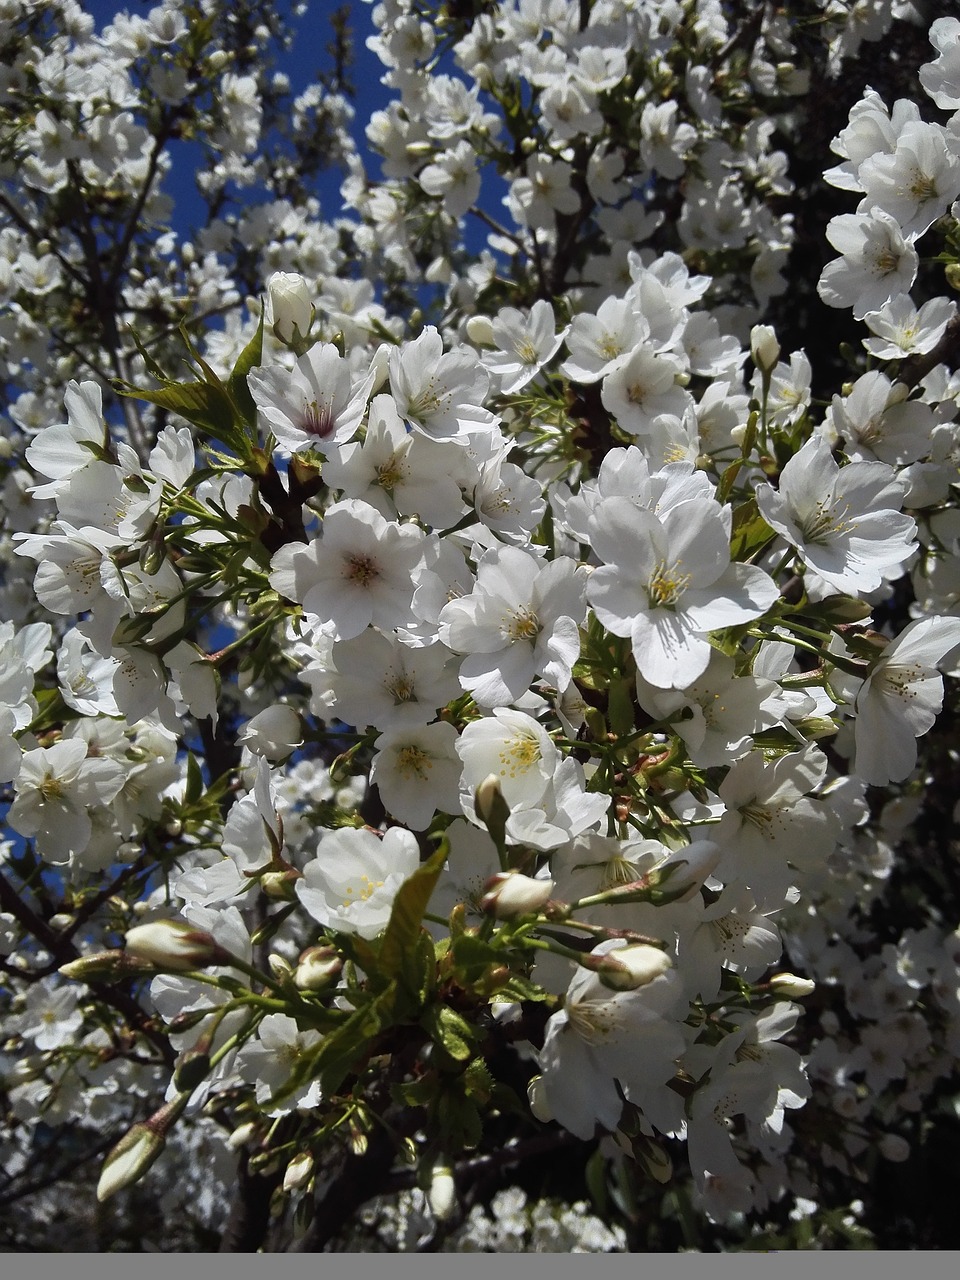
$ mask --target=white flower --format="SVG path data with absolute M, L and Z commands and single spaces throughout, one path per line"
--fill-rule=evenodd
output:
M 377 752 L 371 767 L 370 778 L 378 787 L 385 808 L 397 820 L 418 831 L 425 830 L 438 810 L 445 813 L 455 812 L 459 806 L 460 763 L 455 750 L 457 732 L 451 724 L 440 722 L 434 724 L 394 729 L 381 735 L 374 744 Z
M 960 619 L 953 617 L 929 617 L 913 622 L 885 650 L 856 694 L 855 747 L 853 771 L 867 783 L 878 786 L 905 779 L 916 764 L 917 754 L 916 740 L 930 729 L 943 703 L 943 682 L 937 668 L 960 643 Z
M 489 707 L 517 702 L 538 674 L 561 692 L 569 686 L 580 650 L 579 627 L 585 616 L 583 572 L 572 559 L 561 557 L 546 563 L 516 547 L 494 548 L 480 560 L 474 592 L 447 604 L 440 613 L 440 639 L 452 649 L 469 655 L 460 667 L 460 682 L 481 706 Z
M 87 759 L 87 743 L 81 739 L 60 740 L 51 747 L 30 750 L 23 754 L 15 784 L 16 797 L 8 815 L 9 824 L 22 835 L 34 838 L 40 855 L 51 862 L 64 863 L 71 852 L 83 850 L 90 838 L 93 828 L 86 806 L 108 804 L 122 787 L 126 777 L 125 768 L 112 759 Z
M 844 214 L 831 219 L 826 234 L 830 244 L 843 255 L 824 267 L 818 285 L 818 294 L 827 305 L 840 308 L 851 307 L 856 318 L 861 319 L 867 312 L 876 310 L 893 297 L 909 291 L 915 280 L 919 262 L 917 253 L 904 237 L 895 219 L 880 208 L 865 214 Z
M 327 508 L 321 536 L 309 544 L 286 544 L 274 555 L 269 582 L 280 594 L 300 603 L 306 612 L 314 615 L 335 639 L 349 639 L 362 633 L 371 623 L 389 630 L 409 620 L 414 571 L 420 561 L 423 532 L 411 525 L 398 526 L 387 522 L 375 509 L 357 500 L 345 500 Z
M 465 792 L 470 806 L 477 787 L 492 773 L 498 776 L 504 798 L 509 806 L 535 806 L 544 794 L 556 770 L 559 758 L 558 750 L 543 728 L 527 713 L 498 707 L 491 717 L 471 722 L 464 729 L 457 743 L 457 751 L 463 763 L 461 791 Z
M 297 882 L 297 894 L 306 911 L 321 924 L 331 929 L 372 939 L 387 925 L 397 891 L 419 865 L 419 847 L 414 833 L 393 826 L 380 838 L 368 829 L 341 828 L 325 835 L 321 841 L 317 857 L 305 865 L 303 879 Z
M 349 365 L 333 344 L 322 344 L 312 348 L 300 357 L 292 370 L 279 366 L 267 366 L 249 374 L 247 379 L 250 392 L 261 414 L 279 443 L 292 452 L 311 450 L 327 453 L 335 450 L 355 434 L 361 422 L 374 381 L 373 369 L 360 381 L 354 379 Z
M 807 441 L 782 470 L 778 491 L 767 485 L 759 486 L 755 497 L 764 520 L 798 550 L 805 562 L 837 591 L 855 594 L 877 590 L 886 578 L 898 576 L 915 547 L 916 525 L 913 518 L 899 511 L 903 497 L 903 485 L 892 468 L 881 462 L 854 462 L 840 469 L 823 437 L 816 436 Z
M 759 568 L 729 562 L 730 509 L 709 501 L 691 500 L 656 516 L 623 498 L 609 498 L 598 506 L 590 521 L 591 540 L 597 555 L 606 562 L 594 571 L 588 583 L 587 597 L 599 621 L 616 635 L 630 636 L 639 673 L 652 684 L 665 688 L 684 688 L 704 672 L 713 653 L 708 637 L 710 631 L 740 624 L 763 615 L 780 594 L 771 578 Z
M 287 1081 L 294 1066 L 321 1042 L 321 1034 L 313 1029 L 300 1030 L 294 1018 L 281 1013 L 270 1013 L 263 1018 L 257 1028 L 257 1038 L 244 1045 L 236 1056 L 236 1069 L 241 1079 L 254 1084 L 257 1103 L 269 1107 L 273 1096 Z M 296 1108 L 301 1110 L 318 1106 L 322 1099 L 318 1080 L 308 1080 L 280 1105 L 267 1112 L 272 1116 L 285 1115 Z

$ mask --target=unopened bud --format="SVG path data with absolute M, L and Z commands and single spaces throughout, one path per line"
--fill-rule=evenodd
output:
M 662 1185 L 669 1183 L 673 1173 L 672 1161 L 668 1153 L 657 1143 L 639 1133 L 630 1140 L 631 1151 L 637 1162 L 649 1176 Z
M 337 977 L 342 969 L 342 959 L 332 946 L 315 946 L 304 951 L 300 957 L 294 977 L 294 983 L 298 989 L 306 991 L 321 991 L 330 985 Z
M 283 1180 L 283 1191 L 288 1192 L 300 1189 L 309 1181 L 314 1169 L 314 1161 L 312 1156 L 308 1151 L 295 1156 L 287 1166 Z
M 496 873 L 486 882 L 480 904 L 481 909 L 500 918 L 508 918 L 536 912 L 549 900 L 556 883 L 551 879 L 535 879 L 516 872 Z
M 245 1145 L 257 1134 L 257 1125 L 254 1121 L 249 1121 L 242 1124 L 229 1135 L 226 1139 L 226 1145 L 232 1150 L 236 1150 Z
M 154 1132 L 146 1123 L 138 1123 L 133 1126 L 107 1155 L 97 1187 L 97 1200 L 102 1203 L 117 1192 L 139 1180 L 159 1157 L 165 1146 L 165 1137 L 160 1133 Z
M 769 374 L 776 365 L 780 354 L 780 345 L 772 327 L 763 324 L 753 326 L 750 336 L 750 346 L 752 359 L 762 373 Z
M 466 332 L 471 342 L 478 346 L 494 346 L 495 342 L 492 322 L 487 315 L 475 315 L 468 319 L 466 325 Z
M 293 974 L 293 969 L 289 962 L 277 953 L 270 953 L 267 959 L 267 965 L 274 977 L 279 981 L 284 981 L 290 978 Z
M 815 982 L 798 976 L 792 973 L 784 972 L 774 974 L 769 981 L 770 988 L 776 994 L 791 998 L 800 998 L 811 995 L 816 988 Z
M 61 966 L 58 971 L 62 976 L 75 980 L 91 983 L 113 980 L 155 972 L 156 965 L 120 950 L 113 950 L 90 954 Z
M 500 780 L 497 774 L 491 773 L 477 787 L 474 796 L 474 804 L 477 815 L 484 824 L 498 849 L 504 848 L 506 822 L 510 815 L 510 809 L 503 796 Z
M 446 1221 L 453 1215 L 457 1201 L 455 1184 L 452 1171 L 446 1163 L 436 1163 L 430 1173 L 430 1181 L 427 1195 L 431 1210 L 438 1221 Z
M 274 335 L 284 343 L 294 342 L 296 335 L 295 330 L 299 330 L 299 337 L 305 338 L 310 328 L 313 317 L 313 308 L 310 301 L 308 284 L 304 277 L 297 273 L 276 272 L 268 279 L 267 286 L 272 306 Z
M 722 855 L 720 847 L 710 840 L 695 840 L 690 844 L 674 851 L 647 874 L 651 889 L 650 900 L 656 905 L 680 900 L 697 892 L 718 864 Z
M 192 1092 L 205 1080 L 210 1070 L 210 1061 L 209 1054 L 202 1050 L 194 1049 L 181 1054 L 174 1069 L 173 1080 L 176 1088 L 182 1092 Z
M 599 957 L 592 957 L 597 960 L 596 971 L 603 985 L 615 990 L 633 990 L 647 985 L 672 967 L 672 962 L 665 952 L 649 944 L 639 943 L 613 950 Z
M 127 954 L 150 963 L 154 968 L 175 971 L 186 971 L 213 965 L 229 964 L 232 958 L 209 933 L 199 930 L 184 922 L 162 920 L 136 926 L 127 932 L 125 944 Z

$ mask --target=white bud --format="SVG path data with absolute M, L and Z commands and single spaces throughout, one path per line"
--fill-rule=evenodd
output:
M 493 914 L 499 918 L 507 918 L 536 912 L 549 900 L 556 883 L 551 879 L 535 879 L 516 872 L 496 873 L 486 882 L 480 904 L 482 910 Z
M 298 273 L 276 272 L 268 279 L 267 286 L 272 308 L 275 335 L 283 342 L 291 342 L 294 338 L 294 328 L 299 329 L 301 337 L 306 337 L 312 321 L 313 311 L 309 296 L 309 287 L 304 277 Z
M 300 957 L 294 978 L 294 983 L 299 990 L 316 991 L 323 990 L 335 979 L 342 969 L 342 960 L 333 947 L 325 946 L 316 946 L 306 950 Z
M 226 1145 L 232 1150 L 236 1150 L 243 1146 L 253 1138 L 257 1131 L 257 1126 L 253 1121 L 249 1121 L 237 1127 L 226 1139 Z
M 775 974 L 770 978 L 770 987 L 778 995 L 782 995 L 788 998 L 801 998 L 812 994 L 817 985 L 811 980 L 803 978 L 791 973 L 784 972 Z
M 161 1154 L 165 1145 L 165 1137 L 151 1130 L 147 1125 L 140 1123 L 133 1126 L 107 1155 L 97 1187 L 97 1200 L 102 1203 L 117 1192 L 139 1180 Z
M 751 329 L 750 340 L 751 355 L 755 364 L 762 372 L 767 373 L 771 372 L 779 359 L 780 351 L 780 346 L 772 327 L 767 325 L 756 325 Z
M 136 926 L 127 931 L 125 944 L 127 953 L 139 959 L 147 961 L 159 968 L 176 971 L 185 971 L 210 965 L 228 963 L 230 958 L 209 933 L 196 929 L 184 922 L 163 920 Z
M 641 942 L 612 950 L 601 957 L 596 970 L 602 984 L 615 990 L 633 990 L 645 986 L 668 971 L 673 966 L 669 956 L 659 948 Z
M 433 1214 L 440 1221 L 446 1221 L 452 1216 L 457 1202 L 455 1182 L 450 1168 L 445 1164 L 439 1163 L 431 1170 L 428 1200 Z
M 295 710 L 286 704 L 277 703 L 270 706 L 251 718 L 238 733 L 238 739 L 257 755 L 278 761 L 290 755 L 303 741 L 301 721 Z
M 466 332 L 471 342 L 478 346 L 495 346 L 492 321 L 486 315 L 473 315 L 466 322 Z
M 314 1165 L 313 1158 L 309 1152 L 303 1152 L 296 1156 L 287 1166 L 283 1180 L 283 1190 L 287 1192 L 298 1190 L 306 1184 L 313 1173 Z
M 910 1145 L 902 1136 L 892 1133 L 886 1133 L 879 1142 L 879 1149 L 884 1158 L 892 1162 L 903 1162 L 910 1156 Z

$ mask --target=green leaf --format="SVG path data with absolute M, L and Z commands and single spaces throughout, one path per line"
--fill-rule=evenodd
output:
M 463 933 L 454 939 L 451 948 L 456 977 L 459 985 L 468 988 L 482 981 L 489 969 L 503 963 L 500 953 L 488 943 L 475 934 Z
M 170 383 L 159 389 L 147 390 L 118 382 L 113 385 L 118 394 L 144 400 L 175 412 L 191 423 L 245 456 L 249 443 L 235 425 L 235 410 L 229 395 L 224 387 L 206 382 Z
M 203 792 L 203 781 L 201 768 L 198 759 L 192 752 L 188 752 L 187 759 L 187 771 L 186 784 L 183 797 L 185 805 L 192 805 L 199 800 Z
M 742 562 L 753 556 L 777 536 L 761 515 L 755 498 L 750 498 L 736 509 L 733 516 L 731 540 L 731 558 Z
M 424 972 L 424 965 L 428 960 L 426 948 L 421 944 L 423 916 L 448 854 L 448 843 L 444 837 L 433 855 L 403 882 L 395 898 L 390 918 L 381 941 L 378 958 L 380 971 L 386 978 L 395 979 L 419 1005 L 427 977 Z M 429 948 L 429 964 L 435 967 L 435 956 L 431 942 Z
M 424 1013 L 421 1019 L 421 1023 L 434 1041 L 442 1047 L 450 1057 L 457 1061 L 465 1061 L 470 1058 L 472 1051 L 472 1042 L 476 1042 L 479 1034 L 464 1017 L 449 1006 L 442 1004 L 432 1004 Z
M 262 311 L 260 321 L 255 335 L 242 351 L 230 375 L 228 383 L 229 391 L 244 419 L 251 427 L 256 425 L 257 407 L 248 387 L 246 376 L 252 369 L 260 366 L 262 359 L 264 317 Z

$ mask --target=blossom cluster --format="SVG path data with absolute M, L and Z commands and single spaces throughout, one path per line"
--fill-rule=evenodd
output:
M 330 1148 L 363 1158 L 381 1124 L 413 1158 L 431 1222 L 455 1215 L 458 1161 L 482 1143 L 486 1119 L 512 1108 L 531 1131 L 564 1131 L 663 1185 L 682 1149 L 700 1209 L 717 1222 L 816 1189 L 793 1141 L 812 1093 L 839 1118 L 832 1167 L 855 1173 L 867 1123 L 884 1127 L 887 1159 L 903 1156 L 897 1121 L 951 1072 L 960 1030 L 958 922 L 934 915 L 873 953 L 863 917 L 891 872 L 923 749 L 959 663 L 956 303 L 919 292 L 917 243 L 956 267 L 960 242 L 960 20 L 938 19 L 919 86 L 947 123 L 926 122 L 927 105 L 867 92 L 835 140 L 827 182 L 861 199 L 824 229 L 839 257 L 823 268 L 820 299 L 866 326 L 855 377 L 822 403 L 804 350 L 785 352 L 763 309 L 780 293 L 792 238 L 788 162 L 755 98 L 791 99 L 809 88 L 788 18 L 764 6 L 738 89 L 725 80 L 734 32 L 721 4 L 516 3 L 457 25 L 395 0 L 374 7 L 373 50 L 396 98 L 367 128 L 385 163 L 376 183 L 346 141 L 341 227 L 283 208 L 209 218 L 189 296 L 196 311 L 232 308 L 226 327 L 198 338 L 182 326 L 191 381 L 136 334 L 149 289 L 123 295 L 112 377 L 131 414 L 115 420 L 99 378 L 11 337 L 3 359 L 32 364 L 37 384 L 10 405 L 22 451 L 5 484 L 23 497 L 7 527 L 5 599 L 18 620 L 0 625 L 0 782 L 9 786 L 0 933 L 14 1064 L 3 1076 L 13 1127 L 110 1117 L 130 1126 L 103 1166 L 101 1198 L 144 1175 L 183 1118 L 216 1115 L 255 1168 L 283 1168 L 281 1198 L 305 1230 Z M 173 5 L 94 33 L 79 9 L 30 92 L 65 88 L 60 118 L 41 112 L 7 145 L 36 157 L 23 171 L 24 203 L 8 234 L 10 298 L 27 328 L 44 267 L 29 248 L 63 190 L 97 180 L 97 121 L 137 89 L 136 61 L 159 46 L 148 84 L 162 117 L 199 71 L 198 34 Z M 207 50 L 203 130 L 220 156 L 207 195 L 260 178 L 261 88 Z M 131 117 L 108 136 L 135 194 L 162 160 L 158 137 Z M 242 299 L 217 263 L 229 235 L 253 244 L 257 296 Z M 79 239 L 45 267 L 67 293 L 90 248 Z M 399 315 L 400 279 L 439 291 L 435 312 Z M 475 261 L 454 243 L 468 214 L 491 231 Z M 505 174 L 502 226 L 480 193 Z M 844 999 L 819 1000 L 812 1031 L 798 1001 L 835 988 Z M 854 21 L 833 34 L 829 58 L 849 55 Z M 367 275 L 351 276 L 347 241 L 368 258 Z

